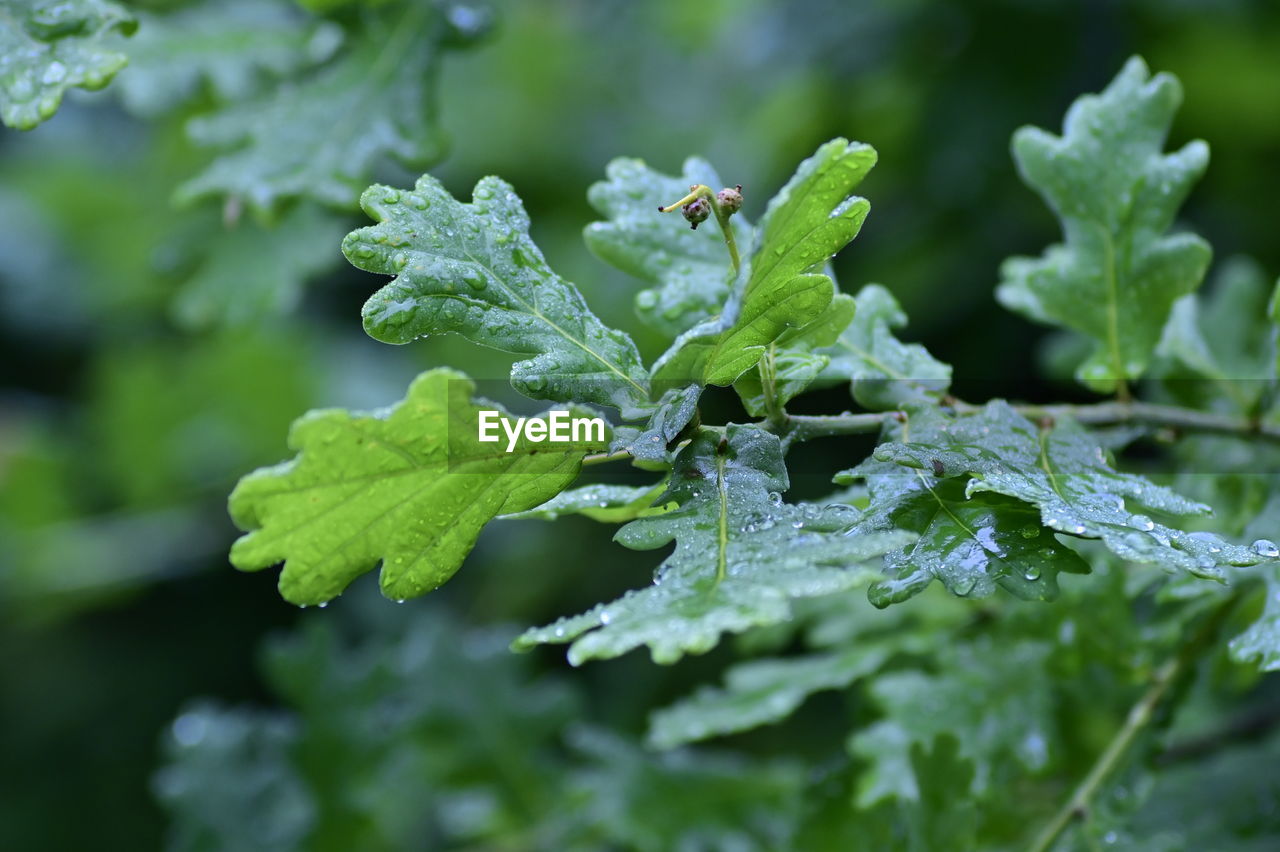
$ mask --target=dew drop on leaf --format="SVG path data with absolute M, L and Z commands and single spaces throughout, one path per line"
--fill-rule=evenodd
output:
M 1270 558 L 1280 557 L 1280 550 L 1274 542 L 1264 539 L 1260 539 L 1252 542 L 1251 549 L 1255 552 L 1262 556 Z

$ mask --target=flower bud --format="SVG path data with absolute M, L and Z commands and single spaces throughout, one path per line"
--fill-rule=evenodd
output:
M 728 215 L 732 215 L 740 210 L 743 202 L 742 188 L 740 184 L 733 188 L 725 188 L 720 190 L 717 194 L 717 201 L 724 212 Z
M 696 230 L 697 226 L 708 218 L 711 212 L 710 204 L 705 198 L 699 197 L 681 207 L 684 218 L 691 223 L 691 228 Z

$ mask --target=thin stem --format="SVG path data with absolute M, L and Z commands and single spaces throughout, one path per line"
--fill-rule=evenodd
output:
M 768 421 L 774 428 L 785 426 L 787 417 L 785 410 L 778 404 L 777 395 L 776 368 L 775 356 L 776 352 L 776 345 L 771 343 L 758 363 L 757 367 L 761 383 L 761 388 Z
M 667 206 L 658 208 L 660 213 L 668 213 L 680 208 L 700 198 L 708 201 L 714 213 L 717 223 L 723 234 L 735 277 L 740 270 L 740 258 L 730 218 L 732 214 L 726 211 L 719 202 L 716 193 L 708 186 L 704 184 L 699 184 L 691 187 L 689 194 L 677 201 Z
M 1071 418 L 1088 425 L 1109 425 L 1125 423 L 1138 423 L 1195 432 L 1253 438 L 1280 443 L 1280 425 L 1262 423 L 1248 418 L 1216 414 L 1171 406 L 1139 402 L 1108 402 L 1088 405 L 1013 405 L 1013 409 L 1024 416 L 1034 419 L 1052 419 Z M 890 418 L 899 419 L 905 416 L 903 412 L 889 412 L 806 417 L 788 416 L 785 430 L 791 441 L 807 440 L 811 438 L 871 432 L 876 430 Z M 971 414 L 980 410 L 979 406 L 958 402 L 953 406 L 958 413 Z
M 724 210 L 715 193 L 711 193 L 709 197 L 719 226 L 722 231 L 730 258 L 735 278 L 740 270 L 740 259 L 732 225 L 730 219 L 731 214 Z
M 1155 720 L 1159 706 L 1177 682 L 1194 664 L 1216 636 L 1219 628 L 1238 600 L 1234 594 L 1215 610 L 1196 633 L 1168 660 L 1158 668 L 1149 687 L 1130 710 L 1125 722 L 1069 798 L 1039 834 L 1029 849 L 1033 852 L 1048 852 L 1075 820 L 1088 818 L 1093 800 L 1109 777 L 1116 771 L 1141 733 Z

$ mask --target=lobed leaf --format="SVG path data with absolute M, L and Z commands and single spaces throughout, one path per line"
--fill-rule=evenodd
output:
M 489 176 L 476 185 L 471 204 L 459 203 L 433 178 L 424 174 L 407 193 L 384 186 L 371 186 L 361 197 L 361 207 L 379 224 L 352 232 L 342 241 L 344 255 L 359 269 L 396 277 L 367 300 L 363 312 L 366 331 L 381 342 L 403 344 L 430 334 L 455 333 L 484 346 L 531 357 L 512 366 L 512 386 L 532 398 L 607 404 L 622 410 L 624 419 L 635 419 L 652 408 L 648 380 L 635 345 L 628 334 L 603 326 L 574 286 L 554 273 L 529 235 L 529 216 L 509 184 Z
M 289 198 L 304 197 L 326 204 L 348 208 L 384 158 L 390 156 L 407 166 L 422 168 L 443 154 L 444 136 L 436 121 L 434 87 L 441 44 L 448 27 L 435 3 L 410 2 L 387 7 L 363 17 L 365 25 L 351 35 L 340 54 L 310 75 L 280 85 L 260 97 L 236 102 L 217 112 L 191 120 L 188 133 L 198 143 L 230 150 L 217 158 L 206 170 L 178 188 L 177 197 L 182 202 L 229 195 L 261 210 L 272 211 Z
M 975 765 L 971 778 L 971 792 L 981 792 L 1012 775 L 1043 770 L 1051 760 L 1050 744 L 1057 742 L 1053 680 L 1047 665 L 1051 647 L 1048 643 L 1024 640 L 1010 645 L 997 645 L 989 635 L 956 645 L 942 647 L 936 657 L 939 668 L 935 674 L 910 669 L 882 674 L 871 682 L 869 690 L 886 717 L 854 734 L 847 743 L 852 753 L 870 762 L 870 767 L 860 780 L 856 796 L 859 807 L 866 807 L 891 796 L 912 800 L 920 798 L 921 787 L 930 779 L 917 775 L 911 757 L 912 745 L 928 745 L 938 737 L 963 730 L 958 752 Z M 966 798 L 970 788 L 951 791 L 956 798 Z
M 520 650 L 547 643 L 572 643 L 568 658 L 575 665 L 590 659 L 608 659 L 647 644 L 656 663 L 672 663 L 687 653 L 704 653 L 716 645 L 721 635 L 784 621 L 791 615 L 790 599 L 832 594 L 864 583 L 868 575 L 856 569 L 866 560 L 904 544 L 912 535 L 898 531 L 851 537 L 843 534 L 858 514 L 852 507 L 787 505 L 778 494 L 789 486 L 779 440 L 756 426 L 730 425 L 724 434 L 703 430 L 678 454 L 669 489 L 657 502 L 677 502 L 679 508 L 654 517 L 639 518 L 620 529 L 614 539 L 631 549 L 648 550 L 676 542 L 676 549 L 657 571 L 652 585 L 579 615 L 527 632 L 514 643 Z
M 879 608 L 911 598 L 937 579 L 952 593 L 962 597 L 987 597 L 998 587 L 1025 600 L 1054 600 L 1058 594 L 1057 576 L 1060 572 L 1087 573 L 1089 567 L 1075 552 L 1056 541 L 1052 530 L 1041 526 L 1039 513 L 1034 506 L 996 494 L 967 494 L 958 478 L 942 479 L 920 470 L 904 474 L 900 465 L 872 460 L 837 476 L 837 482 L 850 482 L 856 477 L 866 479 L 871 505 L 853 529 L 861 534 L 902 528 L 920 535 L 914 542 L 885 556 L 887 577 L 869 587 L 869 600 Z
M 1277 337 L 1280 331 L 1266 314 L 1272 290 L 1256 263 L 1244 258 L 1234 258 L 1224 264 L 1208 294 L 1188 294 L 1176 302 L 1162 335 L 1158 353 L 1176 363 L 1161 376 L 1166 390 L 1185 404 L 1204 409 L 1222 408 L 1252 417 L 1267 405 L 1277 377 Z
M 323 603 L 339 595 L 350 582 L 382 560 L 381 585 L 384 595 L 400 600 L 438 588 L 458 570 L 484 525 L 494 517 L 534 508 L 564 489 L 576 478 L 582 458 L 593 448 L 570 443 L 534 443 L 523 437 L 511 452 L 475 440 L 480 409 L 500 410 L 496 405 L 471 401 L 474 385 L 459 373 L 438 368 L 418 376 L 403 401 L 381 412 L 355 413 L 336 409 L 313 411 L 294 422 L 288 444 L 300 454 L 291 461 L 244 476 L 229 499 L 231 518 L 248 533 L 232 546 L 231 561 L 240 570 L 258 570 L 284 561 L 279 587 L 286 600 L 303 605 Z
M 875 410 L 888 410 L 919 402 L 946 392 L 951 380 L 951 366 L 938 361 L 920 344 L 904 344 L 894 337 L 893 330 L 905 326 L 907 317 L 889 291 L 878 284 L 869 284 L 861 289 L 854 298 L 857 307 L 852 319 L 829 349 L 824 350 L 830 357 L 830 365 L 823 376 L 851 381 L 853 397 L 863 406 Z
M 681 177 L 672 177 L 653 170 L 639 159 L 618 158 L 610 162 L 606 170 L 607 180 L 595 183 L 588 192 L 589 203 L 607 220 L 592 223 L 583 231 L 586 244 L 596 256 L 638 279 L 656 285 L 637 294 L 634 308 L 642 321 L 661 332 L 674 337 L 696 323 L 718 314 L 730 290 L 733 274 L 723 235 L 713 222 L 695 231 L 680 215 L 656 215 L 654 210 L 684 196 L 690 185 L 704 184 L 718 190 L 722 182 L 709 163 L 699 158 L 686 159 Z M 753 230 L 740 212 L 731 219 L 736 238 L 742 245 L 751 245 Z
M 205 85 L 218 101 L 237 101 L 258 94 L 271 79 L 291 76 L 329 59 L 344 41 L 340 26 L 328 21 L 304 22 L 295 5 L 284 0 L 207 0 L 165 15 L 140 13 L 141 30 L 129 43 L 129 67 L 115 85 L 127 109 L 139 115 L 152 117 L 181 105 L 198 96 Z
M 668 748 L 712 737 L 737 733 L 780 721 L 790 715 L 812 694 L 819 691 L 845 688 L 855 681 L 876 672 L 891 656 L 892 646 L 881 643 L 860 645 L 839 651 L 796 657 L 753 660 L 735 665 L 728 670 L 723 688 L 702 687 L 689 697 L 651 714 L 648 743 L 657 748 Z
M 75 87 L 93 90 L 104 88 L 129 59 L 108 43 L 112 33 L 133 34 L 137 22 L 124 7 L 106 0 L 0 0 L 0 118 L 7 126 L 28 130 L 51 118 L 59 107 L 66 90 Z
M 1199 577 L 1222 580 L 1225 566 L 1249 566 L 1265 558 L 1249 548 L 1233 545 L 1211 532 L 1185 532 L 1157 522 L 1140 510 L 1176 515 L 1208 515 L 1209 507 L 1183 497 L 1140 476 L 1114 471 L 1100 446 L 1074 421 L 1062 419 L 1051 428 L 1041 429 L 1000 400 L 989 403 L 978 413 L 953 420 L 924 419 L 922 431 L 912 427 L 909 442 L 882 444 L 874 453 L 875 460 L 903 465 L 942 477 L 970 476 L 963 491 L 965 499 L 984 493 L 1002 494 L 1036 506 L 1044 525 L 1060 534 L 1099 540 L 1122 559 L 1183 570 Z
M 1144 373 L 1174 303 L 1199 285 L 1210 260 L 1209 244 L 1193 234 L 1166 234 L 1180 205 L 1208 163 L 1208 146 L 1197 140 L 1168 155 L 1161 152 L 1182 93 L 1176 78 L 1166 74 L 1151 75 L 1141 59 L 1134 57 L 1101 94 L 1082 97 L 1068 111 L 1062 137 L 1028 126 L 1015 133 L 1012 152 L 1025 182 L 1039 192 L 1062 222 L 1064 243 L 1050 247 L 1039 259 L 1016 257 L 1005 262 L 997 295 L 1001 303 L 1038 321 L 1067 326 L 1093 340 L 1093 352 L 1077 371 L 1078 379 L 1104 393 Z
M 275 223 L 268 225 L 243 220 L 205 237 L 208 257 L 184 283 L 174 301 L 173 314 L 180 324 L 193 330 L 219 325 L 244 326 L 266 317 L 290 311 L 300 303 L 303 286 L 308 280 L 329 269 L 337 260 L 337 251 L 317 251 L 317 246 L 337 246 L 345 231 L 340 219 L 314 205 L 302 204 L 287 212 Z
M 771 200 L 756 232 L 752 253 L 744 263 L 722 315 L 698 324 L 680 336 L 654 366 L 653 377 L 678 382 L 692 380 L 704 384 L 729 385 L 758 363 L 768 346 L 792 330 L 798 331 L 823 316 L 833 302 L 834 285 L 829 277 L 816 271 L 857 235 L 870 207 L 866 200 L 850 194 L 876 162 L 876 153 L 870 146 L 839 138 L 826 143 L 801 164 L 787 185 Z

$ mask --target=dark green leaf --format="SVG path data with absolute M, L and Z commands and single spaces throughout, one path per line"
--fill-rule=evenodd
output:
M 128 58 L 108 45 L 109 36 L 116 31 L 131 35 L 137 23 L 125 8 L 105 0 L 3 0 L 0 4 L 0 117 L 7 126 L 28 130 L 53 116 L 68 88 L 101 89 L 126 63 Z
M 679 508 L 661 515 L 635 520 L 617 532 L 615 539 L 631 549 L 648 550 L 676 542 L 676 548 L 659 569 L 652 585 L 580 615 L 526 632 L 515 644 L 520 649 L 540 644 L 573 642 L 568 656 L 572 663 L 615 657 L 646 644 L 655 662 L 672 663 L 687 653 L 704 653 L 715 646 L 724 632 L 735 633 L 789 619 L 791 599 L 831 594 L 865 583 L 869 572 L 857 570 L 864 561 L 901 545 L 912 536 L 901 531 L 849 537 L 843 534 L 859 514 L 853 507 L 785 505 L 779 493 L 789 487 L 778 438 L 756 427 L 730 425 L 722 438 L 718 432 L 702 431 L 678 455 L 669 490 L 657 502 L 675 501 Z
M 824 690 L 841 689 L 879 669 L 892 653 L 886 644 L 864 644 L 836 652 L 788 658 L 760 659 L 738 664 L 727 670 L 724 688 L 702 687 L 692 695 L 671 706 L 655 711 L 650 718 L 649 743 L 658 748 L 667 748 L 713 737 L 736 733 L 783 720 L 792 713 L 812 694 Z
M 245 220 L 205 236 L 208 256 L 179 292 L 172 309 L 176 318 L 184 327 L 199 329 L 217 325 L 238 326 L 293 310 L 301 301 L 303 284 L 339 261 L 338 247 L 345 231 L 341 220 L 311 204 L 300 205 L 286 213 L 279 222 L 269 226 Z
M 732 275 L 730 259 L 721 231 L 711 221 L 696 231 L 679 215 L 661 215 L 655 210 L 685 196 L 690 185 L 704 184 L 716 191 L 723 185 L 709 163 L 696 157 L 686 160 L 681 177 L 671 177 L 655 171 L 639 160 L 619 158 L 607 165 L 607 180 L 594 184 L 587 195 L 593 207 L 607 219 L 587 226 L 584 235 L 587 245 L 596 256 L 654 287 L 640 292 L 635 299 L 636 312 L 646 324 L 673 337 L 698 322 L 719 313 L 730 290 Z M 731 219 L 737 241 L 743 245 L 751 245 L 753 230 L 740 213 Z
M 1103 93 L 1078 99 L 1066 116 L 1061 138 L 1034 127 L 1024 127 L 1015 134 L 1012 151 L 1024 180 L 1040 193 L 1062 222 L 1064 243 L 1050 247 L 1040 259 L 1012 258 L 1004 264 L 998 296 L 1003 304 L 1039 321 L 1064 325 L 1090 337 L 1095 345 L 1092 355 L 1077 369 L 1077 377 L 1100 392 L 1143 375 L 1175 300 L 1198 287 L 1212 255 L 1206 242 L 1191 234 L 1166 235 L 1180 205 L 1207 165 L 1208 146 L 1198 140 L 1167 156 L 1162 150 L 1182 93 L 1176 78 L 1166 74 L 1151 75 L 1141 59 L 1132 58 Z
M 907 317 L 889 291 L 877 284 L 869 284 L 856 294 L 856 314 L 827 353 L 832 359 L 825 375 L 850 380 L 854 397 L 861 405 L 874 410 L 892 409 L 946 392 L 951 380 L 951 367 L 936 360 L 920 344 L 905 344 L 894 338 L 893 331 L 906 325 Z
M 423 168 L 438 159 L 444 148 L 443 133 L 436 124 L 434 84 L 445 24 L 435 3 L 411 2 L 388 7 L 365 17 L 366 25 L 351 35 L 339 56 L 302 79 L 286 81 L 261 97 L 237 102 L 218 112 L 192 120 L 189 134 L 200 144 L 235 149 L 218 157 L 204 172 L 178 188 L 180 202 L 215 196 L 233 196 L 261 210 L 274 210 L 283 200 L 303 196 L 330 205 L 350 207 L 383 159 L 390 156 L 410 167 Z
M 997 585 L 1021 599 L 1054 600 L 1058 593 L 1058 572 L 1085 573 L 1088 567 L 1076 553 L 1058 542 L 1051 530 L 1041 526 L 1039 512 L 1027 503 L 993 494 L 968 494 L 958 478 L 939 478 L 931 471 L 914 470 L 904 473 L 902 466 L 873 460 L 836 477 L 838 482 L 851 482 L 855 477 L 867 479 L 871 505 L 854 530 L 867 533 L 901 528 L 919 534 L 919 540 L 886 556 L 887 578 L 869 588 L 870 601 L 880 608 L 915 596 L 936 578 L 957 596 L 987 597 Z
M 583 839 L 582 849 L 615 848 L 651 852 L 678 850 L 737 850 L 753 852 L 791 848 L 789 838 L 803 788 L 803 768 L 785 761 L 748 761 L 735 755 L 684 751 L 654 755 L 611 734 L 594 729 L 579 729 L 570 737 L 574 749 L 590 762 L 588 766 L 573 773 L 571 797 L 582 803 L 582 813 L 575 821 Z
M 671 461 L 671 445 L 689 426 L 697 414 L 697 406 L 703 389 L 701 385 L 693 384 L 683 388 L 672 388 L 665 392 L 644 427 L 621 427 L 615 430 L 610 452 L 627 451 L 639 462 L 653 464 L 665 464 Z
M 331 22 L 304 23 L 294 4 L 280 0 L 209 0 L 165 15 L 141 14 L 141 31 L 129 42 L 129 66 L 115 85 L 129 111 L 148 117 L 177 107 L 198 95 L 205 83 L 219 101 L 237 101 L 257 94 L 271 77 L 287 77 L 330 58 L 343 40 L 342 28 Z
M 863 808 L 891 795 L 917 800 L 929 778 L 916 775 L 911 755 L 913 744 L 929 745 L 937 737 L 963 730 L 959 753 L 975 763 L 971 791 L 978 793 L 1025 770 L 1033 772 L 1044 769 L 1050 760 L 1049 745 L 1057 741 L 1053 682 L 1045 664 L 1052 647 L 1042 642 L 995 643 L 989 635 L 974 642 L 941 647 L 936 657 L 939 667 L 937 675 L 911 670 L 883 674 L 871 682 L 870 689 L 886 718 L 855 734 L 849 742 L 852 752 L 872 764 L 861 780 L 857 796 Z M 952 790 L 952 796 L 965 797 L 969 789 Z
M 1159 353 L 1176 361 L 1176 367 L 1163 376 L 1166 390 L 1179 401 L 1198 408 L 1223 407 L 1232 412 L 1253 416 L 1274 385 L 1277 374 L 1277 326 L 1266 316 L 1271 287 L 1254 261 L 1237 257 L 1223 266 L 1207 295 L 1189 294 L 1176 302 L 1160 342 Z
M 531 357 L 512 366 L 512 384 L 531 398 L 606 404 L 620 409 L 625 419 L 635 419 L 651 407 L 647 378 L 634 342 L 623 332 L 608 328 L 591 312 L 577 289 L 553 272 L 529 236 L 529 215 L 509 185 L 496 178 L 485 178 L 476 185 L 471 204 L 458 203 L 433 177 L 424 176 L 406 193 L 382 185 L 369 188 L 361 197 L 361 207 L 380 224 L 351 232 L 342 243 L 343 252 L 357 268 L 397 277 L 368 299 L 363 311 L 365 328 L 372 337 L 387 343 L 405 343 L 430 334 L 457 333 L 478 344 Z
M 1257 536 L 1251 549 L 1274 560 L 1239 573 L 1239 580 L 1258 579 L 1262 585 L 1262 608 L 1257 618 L 1244 633 L 1232 639 L 1229 646 L 1232 658 L 1243 663 L 1256 663 L 1262 671 L 1280 671 L 1280 562 L 1273 561 L 1280 556 L 1280 548 L 1273 539 L 1280 538 L 1280 492 L 1275 492 L 1263 510 L 1246 530 L 1246 536 Z
M 910 442 L 884 444 L 875 451 L 877 461 L 890 461 L 944 477 L 969 475 L 964 494 L 967 498 L 987 491 L 1020 499 L 1037 507 L 1043 524 L 1058 533 L 1101 540 L 1112 552 L 1124 559 L 1187 571 L 1202 578 L 1223 579 L 1223 567 L 1258 564 L 1264 557 L 1249 548 L 1232 545 L 1213 533 L 1183 531 L 1164 525 L 1141 513 L 1142 509 L 1174 515 L 1209 515 L 1209 507 L 1187 499 L 1144 478 L 1114 471 L 1101 447 L 1074 421 L 1063 419 L 1051 428 L 1041 429 L 997 399 L 975 414 L 950 421 L 925 418 L 922 431 L 910 426 Z

